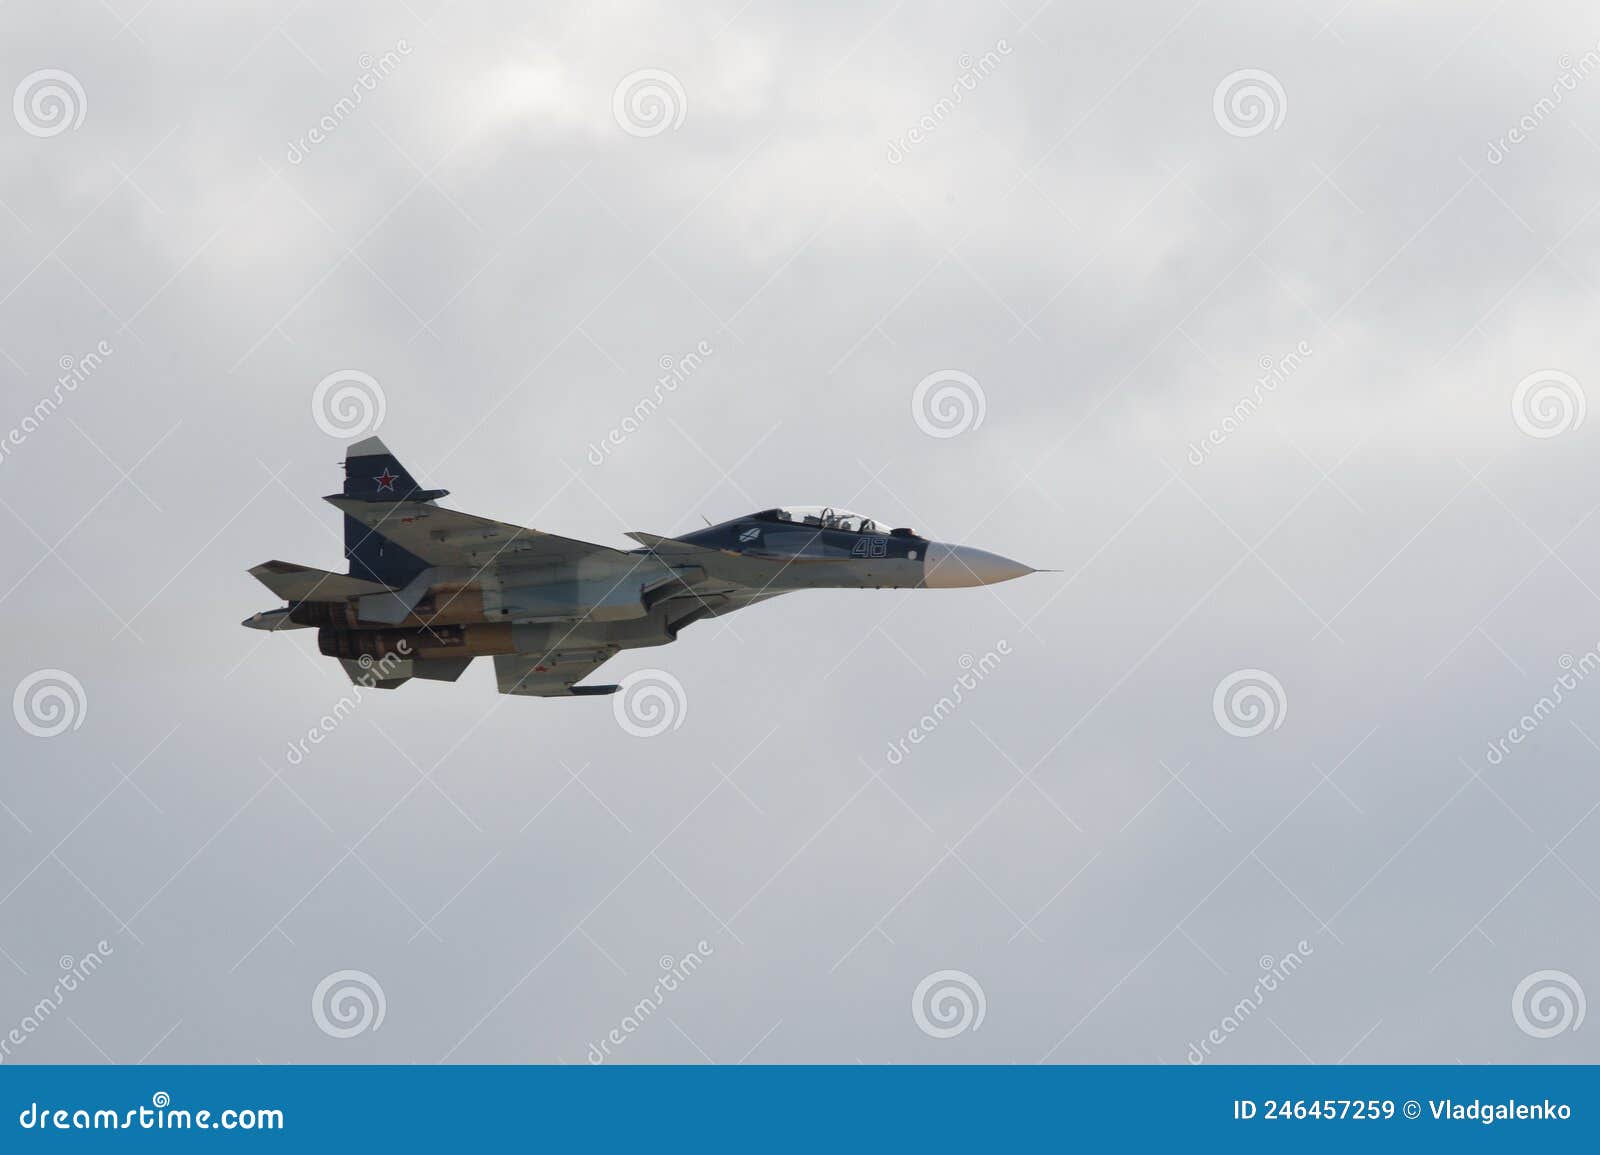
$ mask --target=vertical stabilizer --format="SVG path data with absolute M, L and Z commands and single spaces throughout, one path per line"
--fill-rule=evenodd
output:
M 447 491 L 421 489 L 409 471 L 377 437 L 370 437 L 349 446 L 345 460 L 344 496 L 374 503 L 431 502 Z M 351 576 L 393 587 L 404 586 L 427 567 L 428 563 L 382 535 L 382 525 L 370 528 L 346 514 L 345 519 L 345 551 Z

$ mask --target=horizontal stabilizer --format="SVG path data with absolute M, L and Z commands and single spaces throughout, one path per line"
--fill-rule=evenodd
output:
M 341 665 L 352 683 L 363 687 L 383 689 L 394 689 L 409 681 L 413 674 L 413 662 L 409 660 L 398 662 L 391 667 L 380 669 L 368 660 L 339 659 Z M 375 671 L 385 676 L 376 676 Z
M 428 680 L 455 682 L 465 671 L 474 658 L 466 657 L 443 659 L 415 659 L 411 660 L 412 676 Z
M 378 583 L 310 567 L 274 560 L 253 567 L 248 572 L 275 594 L 287 601 L 335 602 L 351 597 L 388 592 L 388 588 Z

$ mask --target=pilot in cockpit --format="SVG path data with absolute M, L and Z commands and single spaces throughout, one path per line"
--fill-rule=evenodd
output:
M 831 507 L 800 507 L 793 509 L 775 509 L 770 513 L 777 521 L 846 532 L 866 534 L 882 534 L 888 531 L 879 527 L 873 519 L 853 513 L 838 511 Z

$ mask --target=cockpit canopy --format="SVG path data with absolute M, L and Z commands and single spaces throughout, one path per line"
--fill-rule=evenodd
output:
M 891 522 L 831 507 L 810 506 L 793 506 L 766 510 L 753 515 L 759 519 L 859 533 L 888 535 L 891 531 Z

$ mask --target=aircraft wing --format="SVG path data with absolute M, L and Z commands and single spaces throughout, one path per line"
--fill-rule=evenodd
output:
M 336 495 L 324 499 L 370 530 L 433 565 L 483 565 L 492 560 L 571 564 L 590 556 L 628 557 L 623 551 L 439 507 L 431 502 L 403 501 L 376 502 Z
M 564 696 L 614 693 L 619 687 L 614 685 L 576 686 L 572 684 L 590 674 L 617 652 L 612 646 L 592 649 L 563 651 L 557 654 L 497 654 L 494 659 L 498 689 L 501 693 L 534 696 Z

